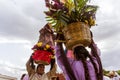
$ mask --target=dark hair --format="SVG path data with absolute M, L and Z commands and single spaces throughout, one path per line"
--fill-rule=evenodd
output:
M 44 66 L 44 64 L 38 64 L 37 67 L 37 71 L 40 66 Z
M 93 59 L 87 50 L 88 49 L 84 49 L 86 48 L 82 46 L 78 46 L 74 48 L 74 53 L 77 60 L 81 60 L 83 64 L 85 73 L 85 79 L 87 80 L 91 80 L 90 77 L 89 71 L 87 65 L 86 61 L 88 56 L 89 60 L 90 59 L 94 67 L 97 80 L 99 80 L 98 77 L 98 71 L 96 63 L 93 61 Z

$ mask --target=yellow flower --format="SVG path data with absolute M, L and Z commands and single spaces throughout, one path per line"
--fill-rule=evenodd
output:
M 45 47 L 44 50 L 47 50 Z
M 90 16 L 90 20 L 92 20 L 92 16 Z
M 48 50 L 50 47 L 50 45 L 46 44 L 45 48 L 46 47 Z
M 54 55 L 50 55 L 51 59 L 55 59 L 55 56 Z
M 88 22 L 89 21 L 85 20 L 85 23 L 88 24 Z
M 93 26 L 95 25 L 95 20 L 90 20 L 90 25 Z
M 39 47 L 43 46 L 42 45 L 42 42 L 38 42 L 37 45 Z
M 92 17 L 91 15 L 90 20 L 90 25 L 93 26 L 95 25 L 95 21 Z

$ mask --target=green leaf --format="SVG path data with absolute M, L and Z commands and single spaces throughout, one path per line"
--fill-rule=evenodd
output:
M 88 7 L 84 10 L 87 12 L 92 11 L 96 12 L 94 11 L 97 11 L 98 6 L 96 6 L 88 5 Z

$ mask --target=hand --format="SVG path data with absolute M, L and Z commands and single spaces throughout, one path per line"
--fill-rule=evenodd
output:
M 65 42 L 65 38 L 62 32 L 58 32 L 56 36 L 56 41 L 59 42 Z
M 30 62 L 33 62 L 33 60 L 32 56 L 33 54 L 30 56 Z

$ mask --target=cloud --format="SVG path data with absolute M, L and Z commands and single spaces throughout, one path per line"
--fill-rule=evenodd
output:
M 28 40 L 24 40 L 20 39 L 21 40 L 17 39 L 9 39 L 5 37 L 6 38 L 3 37 L 1 38 L 0 39 L 0 44 L 2 44 L 7 43 L 5 44 L 10 43 L 26 43 L 30 44 L 32 43 Z
M 44 24 L 45 24 L 45 21 L 44 20 L 43 21 L 41 21 L 42 19 L 41 20 L 36 19 L 37 18 L 37 16 L 40 17 L 41 15 L 36 15 L 36 14 L 34 14 L 34 13 L 36 13 L 37 10 L 36 11 L 33 11 L 33 10 L 35 10 L 35 9 L 33 9 L 34 7 L 32 8 L 33 10 L 31 10 L 31 13 L 32 11 L 35 12 L 31 14 L 34 14 L 34 15 L 28 15 L 27 10 L 30 10 L 31 7 L 33 7 L 29 4 L 30 6 L 26 6 L 24 7 L 22 9 L 20 8 L 21 7 L 16 5 L 17 3 L 16 4 L 13 1 L 9 1 L 9 0 L 2 0 L 2 1 L 0 1 L 0 11 L 1 13 L 0 13 L 0 37 L 4 36 L 4 37 L 10 38 L 11 37 L 11 38 L 20 38 L 23 39 L 23 38 L 29 40 L 37 41 L 38 39 L 37 37 L 38 37 L 40 28 L 43 27 Z M 34 15 L 36 15 L 36 18 L 34 18 Z M 37 8 L 36 6 L 35 8 Z M 8 5 L 8 4 L 10 4 Z M 39 11 L 41 11 L 39 10 Z M 28 11 L 28 12 L 30 12 Z M 26 13 L 25 13 L 26 12 Z
M 22 73 L 26 73 L 25 68 L 19 67 L 21 66 L 13 65 L 10 61 L 6 61 L 0 60 L 0 74 L 1 74 L 14 77 L 19 78 L 21 77 Z
M 102 58 L 103 64 L 105 68 L 105 69 L 110 70 L 119 70 L 120 69 L 119 66 L 120 66 L 119 62 L 120 58 L 119 60 L 120 53 L 119 55 L 119 49 L 115 48 L 114 47 L 111 51 L 111 48 L 109 52 L 108 50 L 105 54 L 105 51 L 102 55 Z

